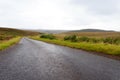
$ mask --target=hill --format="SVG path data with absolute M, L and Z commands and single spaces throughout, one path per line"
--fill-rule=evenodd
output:
M 0 28 L 0 40 L 4 40 L 12 38 L 18 36 L 23 36 L 36 35 L 40 33 L 36 32 L 30 31 L 15 29 L 11 28 Z
M 81 37 L 82 36 L 91 37 L 100 38 L 113 37 L 120 37 L 120 32 L 110 30 L 106 30 L 94 29 L 83 29 L 81 30 L 74 30 L 66 32 L 60 34 L 56 34 L 56 36 L 58 36 L 60 38 L 64 38 L 66 36 L 75 35 Z
M 56 34 L 66 32 L 71 31 L 69 30 L 44 30 L 46 29 L 42 30 L 43 29 L 39 30 L 29 30 L 32 31 L 38 32 L 47 33 Z
M 80 30 L 74 30 L 69 32 L 116 32 L 111 30 L 106 30 L 96 29 L 84 29 Z

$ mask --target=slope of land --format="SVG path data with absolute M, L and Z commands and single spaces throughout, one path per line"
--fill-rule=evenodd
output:
M 22 30 L 9 28 L 0 28 L 0 40 L 7 40 L 14 37 L 19 36 L 23 36 L 36 35 L 40 33 L 36 32 Z
M 73 30 L 69 32 L 116 32 L 112 30 L 107 30 L 97 29 L 84 29 L 80 30 Z
M 86 36 L 87 37 L 100 38 L 113 37 L 120 37 L 120 32 L 118 32 L 110 30 L 106 30 L 94 29 L 85 29 L 81 30 L 74 30 L 61 33 L 55 35 L 60 39 L 61 37 L 62 39 L 66 36 L 75 35 L 79 37 Z
M 116 37 L 120 37 L 120 32 L 66 32 L 64 33 L 56 34 L 58 37 L 63 38 L 66 36 L 73 35 L 75 35 L 81 37 L 83 36 L 96 38 L 100 38 L 113 37 L 113 38 Z
M 44 30 L 40 29 L 42 30 L 39 29 L 37 30 L 30 30 L 28 31 L 33 31 L 37 32 L 46 33 L 56 34 L 66 32 L 71 31 L 69 30 Z

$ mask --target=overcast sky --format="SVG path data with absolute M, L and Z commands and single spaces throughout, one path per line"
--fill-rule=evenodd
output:
M 0 26 L 3 27 L 7 27 L 25 29 L 65 29 L 82 29 L 91 28 L 102 29 L 115 30 L 120 31 L 120 0 L 0 0 Z

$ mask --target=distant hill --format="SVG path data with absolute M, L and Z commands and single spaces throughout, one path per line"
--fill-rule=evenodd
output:
M 96 29 L 84 29 L 80 30 L 74 30 L 69 32 L 116 32 L 111 30 L 106 30 Z
M 45 30 L 39 29 L 41 30 L 30 30 L 28 31 L 32 31 L 44 33 L 49 33 L 56 34 L 61 33 L 74 32 L 116 32 L 112 30 L 107 30 L 95 29 L 87 29 L 75 30 Z
M 50 33 L 54 34 L 66 32 L 71 31 L 69 30 L 44 30 L 40 29 L 42 30 L 30 30 L 33 31 L 44 33 Z
M 37 32 L 30 31 L 24 30 L 22 30 L 10 28 L 0 28 L 0 34 L 1 36 L 6 35 L 18 36 L 22 36 L 35 35 L 40 34 Z

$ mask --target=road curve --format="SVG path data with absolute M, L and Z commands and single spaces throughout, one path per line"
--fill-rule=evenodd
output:
M 47 43 L 30 39 L 26 38 L 23 38 L 17 45 L 5 50 L 0 52 L 0 80 L 120 80 L 120 61 L 115 60 L 100 56 L 92 54 L 91 54 L 88 52 L 80 50 L 70 48 Z

